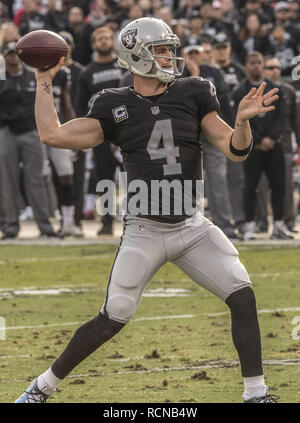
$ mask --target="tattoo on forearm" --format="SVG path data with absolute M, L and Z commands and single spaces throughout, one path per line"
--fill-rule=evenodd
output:
M 241 128 L 243 126 L 240 122 L 236 122 L 236 128 Z
M 44 87 L 44 91 L 48 94 L 50 93 L 50 84 L 49 84 L 45 82 L 43 82 L 42 85 Z

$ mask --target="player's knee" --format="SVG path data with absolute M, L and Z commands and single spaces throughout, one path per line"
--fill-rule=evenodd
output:
M 79 340 L 83 345 L 87 343 L 93 346 L 93 348 L 97 348 L 110 339 L 120 331 L 125 324 L 110 319 L 106 313 L 100 313 L 92 319 L 84 324 L 76 330 L 73 339 Z
M 110 339 L 120 331 L 124 325 L 124 323 L 121 323 L 109 318 L 110 317 L 106 314 L 108 313 L 99 313 L 99 314 L 95 319 L 96 328 L 98 335 L 98 337 L 101 341 L 101 343 L 108 341 Z
M 131 319 L 134 314 L 136 310 L 136 304 L 133 298 L 125 295 L 117 295 L 109 298 L 107 302 L 105 310 L 108 314 L 109 318 L 123 323 L 127 323 Z
M 227 297 L 225 301 L 231 310 L 233 312 L 245 315 L 246 314 L 251 314 L 254 310 L 256 313 L 256 302 L 254 293 L 251 287 L 249 286 L 236 291 Z

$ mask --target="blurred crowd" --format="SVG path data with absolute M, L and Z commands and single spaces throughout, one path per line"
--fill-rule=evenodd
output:
M 255 233 L 268 231 L 269 215 L 273 216 L 274 227 L 271 237 L 275 239 L 292 239 L 296 221 L 300 219 L 299 191 L 300 181 L 298 171 L 300 160 L 300 1 L 236 0 L 0 0 L 0 66 L 5 60 L 6 68 L 5 78 L 0 74 L 0 227 L 3 239 L 18 237 L 21 220 L 35 219 L 42 237 L 83 236 L 82 219 L 98 219 L 95 209 L 96 187 L 98 181 L 104 179 L 115 180 L 122 167 L 122 157 L 118 148 L 113 144 L 105 143 L 88 152 L 60 150 L 42 145 L 39 140 L 34 119 L 35 80 L 33 72 L 21 63 L 14 51 L 16 42 L 25 34 L 34 30 L 45 29 L 59 33 L 69 45 L 70 51 L 65 64 L 53 81 L 55 106 L 61 122 L 86 115 L 90 98 L 101 89 L 132 85 L 132 75 L 119 68 L 115 54 L 115 39 L 121 29 L 132 20 L 143 17 L 153 16 L 166 22 L 178 36 L 181 42 L 181 53 L 186 63 L 183 77 L 200 76 L 209 79 L 215 86 L 221 106 L 221 118 L 233 127 L 238 101 L 253 87 L 265 80 L 268 88 L 279 87 L 280 95 L 275 112 L 254 118 L 251 123 L 254 143 L 253 151 L 244 163 L 231 162 L 202 137 L 205 177 L 205 195 L 207 199 L 207 213 L 230 239 L 255 239 Z M 114 216 L 102 216 L 98 234 L 113 234 Z M 52 229 L 51 216 L 62 222 L 58 233 Z

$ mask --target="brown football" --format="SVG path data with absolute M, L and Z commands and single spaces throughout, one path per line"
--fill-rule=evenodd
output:
M 56 65 L 62 56 L 67 56 L 68 52 L 68 46 L 62 37 L 52 31 L 42 30 L 35 30 L 23 36 L 16 44 L 16 52 L 22 61 L 29 66 L 43 70 L 48 69 Z

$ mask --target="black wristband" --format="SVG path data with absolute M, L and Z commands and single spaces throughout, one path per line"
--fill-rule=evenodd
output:
M 233 136 L 234 133 L 232 133 L 230 140 L 230 149 L 231 153 L 237 156 L 243 156 L 249 154 L 250 150 L 251 151 L 253 144 L 253 138 L 251 138 L 251 142 L 249 146 L 245 149 L 241 150 L 240 149 L 236 149 L 232 144 L 232 140 Z

